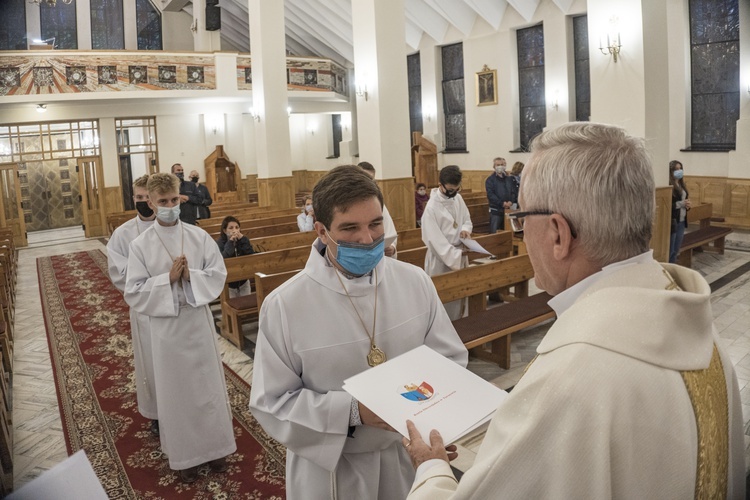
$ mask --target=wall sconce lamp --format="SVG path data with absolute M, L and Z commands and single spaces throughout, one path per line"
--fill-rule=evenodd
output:
M 45 104 L 38 104 L 36 107 L 36 111 L 39 113 L 45 113 L 47 109 L 47 105 Z
M 599 47 L 601 52 L 605 55 L 612 55 L 615 63 L 617 62 L 621 47 L 620 35 L 619 31 L 615 31 L 610 35 L 608 32 L 607 37 L 607 43 L 604 47 L 602 41 L 601 37 Z M 610 22 L 614 25 L 618 24 L 617 23 L 617 19 L 613 18 Z
M 251 107 L 249 111 L 252 117 L 256 122 L 260 122 L 260 115 L 256 109 L 255 107 Z
M 365 101 L 368 101 L 368 93 L 366 84 L 362 85 L 357 85 L 356 94 L 359 97 L 364 97 Z
M 556 89 L 553 97 L 551 100 L 551 108 L 556 111 L 560 110 L 559 109 L 559 89 Z
M 313 125 L 310 125 L 308 128 L 309 133 L 314 136 L 317 127 Z
M 292 112 L 292 108 L 288 106 L 287 109 L 287 115 L 290 116 L 291 116 Z
M 198 22 L 195 18 L 191 26 L 190 27 L 191 32 L 194 34 L 196 34 L 198 30 Z

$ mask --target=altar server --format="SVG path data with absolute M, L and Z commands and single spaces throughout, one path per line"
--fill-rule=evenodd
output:
M 386 499 L 405 498 L 414 474 L 398 435 L 375 414 L 342 390 L 343 380 L 421 345 L 428 346 L 465 367 L 468 355 L 448 318 L 429 277 L 417 267 L 384 257 L 382 193 L 365 172 L 354 166 L 340 166 L 330 171 L 315 187 L 313 194 L 317 236 L 304 269 L 266 297 L 261 308 L 250 404 L 251 411 L 267 432 L 287 447 L 286 483 L 288 499 L 329 498 Z
M 148 317 L 151 327 L 155 385 L 160 423 L 161 446 L 173 470 L 179 470 L 182 480 L 189 483 L 197 479 L 197 467 L 207 462 L 215 472 L 226 470 L 225 457 L 236 450 L 231 415 L 213 319 L 208 304 L 219 295 L 225 283 L 226 269 L 218 247 L 206 231 L 179 221 L 180 199 L 178 178 L 171 174 L 159 173 L 151 176 L 148 182 L 149 205 L 157 213 L 157 223 L 138 237 L 130 246 L 125 291 L 125 298 L 132 309 Z
M 433 189 L 422 216 L 422 239 L 427 248 L 424 268 L 428 275 L 432 276 L 462 269 L 468 265 L 468 259 L 464 252 L 460 239 L 470 239 L 473 226 L 468 209 L 460 194 L 462 174 L 458 166 L 450 165 L 441 169 L 439 176 L 439 187 Z M 467 300 L 463 299 L 444 304 L 451 320 L 460 319 L 464 314 Z
M 113 283 L 120 291 L 124 291 L 130 243 L 153 224 L 156 216 L 148 204 L 148 195 L 147 184 L 149 176 L 144 174 L 133 183 L 133 198 L 137 212 L 136 216 L 116 228 L 108 241 L 107 250 L 109 275 Z M 158 419 L 151 347 L 151 336 L 148 317 L 139 314 L 131 307 L 130 312 L 130 320 L 135 372 L 136 394 L 139 413 L 146 418 L 151 420 L 150 428 L 152 433 L 159 435 Z
M 514 230 L 522 230 L 538 287 L 555 296 L 549 303 L 559 317 L 537 348 L 537 355 L 517 385 L 496 412 L 472 467 L 456 482 L 436 430 L 424 438 L 412 427 L 406 445 L 419 471 L 409 498 L 434 500 L 446 498 L 593 499 L 738 499 L 745 498 L 745 446 L 740 395 L 733 365 L 713 327 L 710 286 L 700 274 L 684 267 L 657 262 L 650 251 L 655 205 L 653 170 L 645 142 L 614 126 L 583 122 L 566 124 L 536 136 L 521 182 L 520 203 L 525 212 L 510 215 Z

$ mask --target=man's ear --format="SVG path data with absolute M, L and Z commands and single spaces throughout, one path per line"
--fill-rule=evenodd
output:
M 559 214 L 551 214 L 549 221 L 549 230 L 551 231 L 553 240 L 553 257 L 559 261 L 565 260 L 571 253 L 574 240 L 572 235 L 570 226 L 565 218 Z
M 321 222 L 317 220 L 314 224 L 314 229 L 316 232 L 318 237 L 324 245 L 328 246 L 328 239 L 326 230 L 325 225 Z

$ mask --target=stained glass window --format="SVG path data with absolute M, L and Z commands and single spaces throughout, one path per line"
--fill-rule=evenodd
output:
M 18 21 L 25 19 L 25 0 L 2 0 L 0 3 L 0 50 L 23 50 L 27 49 L 27 44 L 25 23 Z
M 690 0 L 691 64 L 692 95 L 691 104 L 691 149 L 724 151 L 734 149 L 736 145 L 736 123 L 739 118 L 740 108 L 739 76 L 740 64 L 739 41 L 740 29 L 738 0 Z
M 589 121 L 591 113 L 590 82 L 589 61 L 588 38 L 587 15 L 573 17 L 574 66 L 575 78 L 575 99 L 576 121 Z
M 545 79 L 544 72 L 544 41 L 543 24 L 517 31 L 518 69 L 519 73 L 520 135 L 521 149 L 527 150 L 532 139 L 541 132 L 546 125 Z
M 151 0 L 136 0 L 136 20 L 137 30 L 138 50 L 162 50 L 162 34 L 161 15 L 158 9 L 154 7 Z
M 420 54 L 417 53 L 407 56 L 408 98 L 409 96 L 409 108 L 410 130 L 412 133 L 416 131 L 423 132 L 421 85 L 421 69 Z
M 444 114 L 445 118 L 445 151 L 467 151 L 466 136 L 465 102 L 463 56 L 462 42 L 442 47 L 442 66 L 443 78 L 442 82 Z
M 90 0 L 91 26 L 92 49 L 102 49 L 111 50 L 124 49 L 124 24 L 123 5 L 122 0 Z
M 78 49 L 77 36 L 76 1 L 74 0 L 70 4 L 66 4 L 60 1 L 54 7 L 43 3 L 37 8 L 40 8 L 41 26 L 41 38 L 49 43 L 53 43 L 56 49 Z

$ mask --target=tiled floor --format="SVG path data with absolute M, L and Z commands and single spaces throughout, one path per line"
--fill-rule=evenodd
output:
M 14 469 L 15 487 L 18 488 L 65 458 L 66 454 L 41 308 L 36 265 L 36 257 L 105 248 L 100 240 L 83 240 L 81 234 L 74 231 L 64 230 L 58 233 L 54 232 L 30 236 L 31 247 L 20 250 L 16 311 L 13 394 L 14 450 Z M 745 274 L 712 293 L 712 301 L 717 327 L 735 366 L 741 391 L 746 434 L 746 449 L 750 450 L 750 369 L 750 274 Z M 548 328 L 543 325 L 512 339 L 512 368 L 506 371 L 486 362 L 472 360 L 468 368 L 503 388 L 514 386 L 525 366 L 534 356 L 536 347 Z M 723 256 L 708 253 L 698 254 L 693 265 L 712 283 L 750 261 L 750 234 L 734 233 L 727 246 L 738 250 L 727 250 Z M 251 344 L 244 353 L 237 350 L 223 338 L 219 337 L 223 360 L 249 383 L 252 375 Z M 461 470 L 470 466 L 481 443 L 481 435 L 466 438 L 460 442 L 460 458 L 453 464 Z M 248 325 L 251 334 L 256 325 Z

